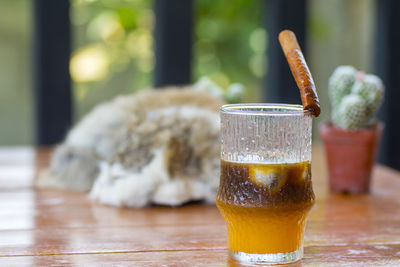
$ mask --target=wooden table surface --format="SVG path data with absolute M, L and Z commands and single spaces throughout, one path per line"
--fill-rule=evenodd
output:
M 116 208 L 99 204 L 88 199 L 85 193 L 71 192 L 34 188 L 34 177 L 38 170 L 48 163 L 49 149 L 36 150 L 27 148 L 1 148 L 0 153 L 0 266 L 231 266 L 227 259 L 227 243 L 225 225 L 215 206 L 211 205 L 192 204 L 177 208 L 163 207 L 158 206 L 141 209 Z M 313 179 L 317 202 L 309 217 L 305 238 L 305 254 L 303 260 L 290 266 L 400 266 L 400 173 L 382 166 L 376 166 L 373 175 L 373 189 L 371 194 L 354 196 L 329 195 L 327 189 L 324 162 L 321 149 L 317 145 L 313 152 Z

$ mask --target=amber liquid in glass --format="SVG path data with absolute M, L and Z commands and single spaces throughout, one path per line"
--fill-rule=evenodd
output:
M 282 164 L 269 164 L 235 163 L 221 160 L 221 174 L 219 190 L 217 196 L 216 203 L 226 222 L 227 226 L 230 251 L 254 254 L 281 253 L 293 252 L 301 248 L 305 227 L 305 222 L 307 214 L 315 202 L 315 196 L 312 189 L 311 174 L 311 166 L 309 162 Z

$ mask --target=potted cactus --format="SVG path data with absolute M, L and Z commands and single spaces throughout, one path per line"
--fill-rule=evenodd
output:
M 374 118 L 383 100 L 384 88 L 383 84 L 380 78 L 374 75 L 363 73 L 350 66 L 340 66 L 334 72 L 329 81 L 329 96 L 332 106 L 331 121 L 320 126 L 320 133 L 324 144 L 328 167 L 329 183 L 330 191 L 336 193 L 364 193 L 369 192 L 371 173 L 383 129 L 383 125 Z

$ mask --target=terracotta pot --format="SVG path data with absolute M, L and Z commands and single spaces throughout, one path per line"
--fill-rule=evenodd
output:
M 367 128 L 355 131 L 347 131 L 339 129 L 329 124 L 324 124 L 320 126 L 320 132 L 324 145 L 328 168 L 329 183 L 330 191 L 336 193 L 364 193 L 369 192 L 370 186 L 371 174 L 383 129 L 383 124 L 379 123 L 375 127 Z

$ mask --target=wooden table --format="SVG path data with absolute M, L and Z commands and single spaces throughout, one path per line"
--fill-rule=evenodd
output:
M 231 265 L 227 260 L 227 245 L 225 225 L 215 206 L 210 205 L 192 204 L 177 208 L 161 207 L 152 207 L 141 209 L 129 209 L 110 207 L 93 202 L 83 193 L 52 190 L 35 189 L 33 185 L 35 173 L 48 162 L 48 149 L 35 150 L 26 148 L 3 149 L 0 152 L 0 266 L 226 266 Z M 400 266 L 400 174 L 386 167 L 376 166 L 373 177 L 373 189 L 370 195 L 349 196 L 331 195 L 327 193 L 324 162 L 321 149 L 315 146 L 313 157 L 313 179 L 317 202 L 310 215 L 305 238 L 305 255 L 303 260 L 291 266 Z

